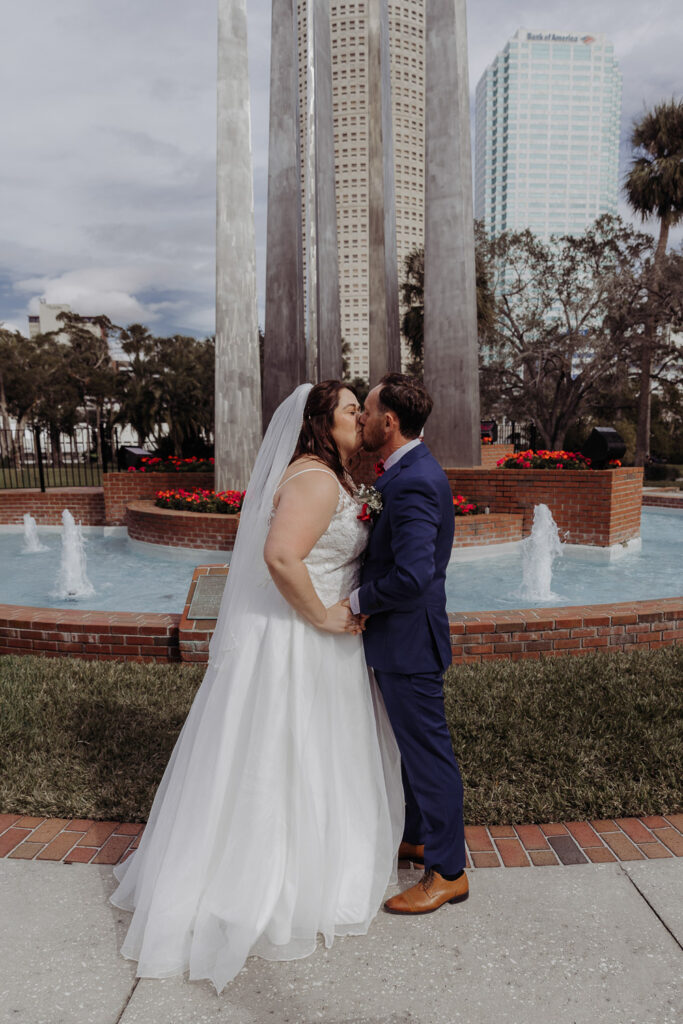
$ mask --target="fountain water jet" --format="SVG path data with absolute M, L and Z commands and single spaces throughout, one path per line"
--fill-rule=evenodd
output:
M 93 595 L 95 590 L 87 576 L 86 569 L 86 558 L 82 533 L 81 524 L 76 524 L 72 515 L 66 508 L 62 514 L 63 529 L 62 534 L 62 553 L 56 595 L 65 600 L 75 600 Z
M 22 554 L 29 554 L 36 553 L 48 550 L 47 546 L 41 543 L 38 536 L 36 520 L 31 514 L 27 513 L 23 515 L 24 531 L 24 545 L 22 550 Z
M 534 507 L 534 514 L 531 534 L 522 541 L 523 561 L 523 574 L 522 583 L 515 595 L 528 600 L 537 601 L 554 600 L 557 596 L 551 591 L 552 567 L 555 558 L 562 555 L 562 547 L 557 526 L 547 505 L 539 504 Z

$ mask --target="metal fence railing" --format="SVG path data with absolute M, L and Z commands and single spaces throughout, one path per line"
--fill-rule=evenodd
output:
M 523 450 L 536 447 L 536 431 L 532 423 L 524 423 L 504 420 L 500 422 L 493 419 L 481 420 L 481 438 L 490 437 L 492 442 L 496 444 L 513 444 L 517 452 Z
M 78 426 L 71 434 L 53 433 L 34 426 L 21 429 L 0 429 L 0 489 L 37 488 L 44 492 L 47 488 L 66 487 L 89 487 L 102 485 L 102 473 L 106 470 L 111 459 L 111 446 L 103 430 L 98 447 L 96 431 L 86 426 Z

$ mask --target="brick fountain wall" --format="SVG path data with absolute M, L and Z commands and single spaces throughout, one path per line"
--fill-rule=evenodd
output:
M 127 506 L 126 518 L 129 537 L 134 540 L 174 547 L 232 551 L 239 523 L 239 515 L 184 512 L 159 508 L 151 501 L 134 501 Z
M 0 525 L 19 525 L 23 523 L 23 515 L 27 513 L 32 515 L 39 526 L 62 525 L 62 512 L 66 507 L 70 510 L 77 522 L 81 521 L 85 525 L 105 526 L 105 508 L 103 488 L 78 487 L 72 488 L 50 489 L 44 493 L 33 489 L 7 490 L 0 492 Z
M 446 472 L 454 494 L 460 493 L 479 504 L 488 505 L 493 513 L 522 513 L 524 536 L 531 531 L 534 505 L 542 503 L 549 506 L 564 542 L 597 546 L 610 546 L 639 536 L 642 498 L 642 468 L 620 468 L 606 471 L 501 469 L 490 470 L 447 468 Z
M 196 489 L 213 489 L 214 483 L 213 473 L 139 473 L 104 473 L 103 480 L 104 501 L 106 512 L 106 525 L 123 525 L 126 521 L 126 508 L 132 502 L 142 499 L 149 499 L 153 500 L 157 491 L 182 488 L 189 491 Z

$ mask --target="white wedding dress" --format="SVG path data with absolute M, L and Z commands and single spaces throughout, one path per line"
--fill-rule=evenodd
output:
M 111 900 L 116 906 L 135 912 L 121 952 L 138 962 L 138 976 L 161 978 L 188 971 L 191 979 L 210 978 L 218 991 L 241 969 L 250 954 L 285 961 L 311 955 L 321 934 L 328 948 L 336 935 L 364 934 L 381 905 L 387 885 L 395 878 L 396 854 L 402 834 L 404 807 L 399 755 L 378 689 L 366 666 L 360 636 L 324 634 L 295 613 L 266 576 L 253 606 L 240 609 L 240 635 L 211 661 L 159 787 L 139 850 L 114 872 L 120 883 Z M 357 584 L 368 527 L 358 519 L 357 502 L 340 486 L 339 502 L 328 528 L 305 559 L 313 584 L 326 607 L 347 596 Z

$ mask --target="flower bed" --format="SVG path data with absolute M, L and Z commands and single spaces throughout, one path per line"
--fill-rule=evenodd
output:
M 172 472 L 214 472 L 214 458 L 203 459 L 196 457 L 184 459 L 174 456 L 164 459 L 158 457 L 150 456 L 141 458 L 139 467 L 129 467 L 127 473 Z
M 592 468 L 590 459 L 577 452 L 539 450 L 535 451 L 530 449 L 523 452 L 508 455 L 497 461 L 496 465 L 505 469 L 545 469 L 568 470 L 584 470 Z M 609 462 L 606 468 L 617 468 L 621 466 L 621 462 L 615 458 Z
M 181 489 L 174 489 L 156 492 L 155 505 L 161 508 L 200 513 L 236 514 L 240 513 L 246 492 L 232 490 L 219 492 L 199 488 L 192 491 Z
M 482 511 L 477 504 L 467 499 L 462 495 L 454 495 L 453 498 L 454 514 L 456 517 L 474 515 L 480 514 Z

